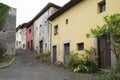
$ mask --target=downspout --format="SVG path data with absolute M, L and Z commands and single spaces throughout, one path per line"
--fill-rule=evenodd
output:
M 49 47 L 48 45 L 49 49 L 47 49 L 51 51 L 50 45 L 51 47 L 50 42 L 50 27 L 49 29 L 50 25 L 49 27 L 49 21 L 47 19 L 48 25 L 48 34 L 49 38 L 48 36 L 49 39 L 48 44 L 49 42 Z M 48 18 L 50 16 L 49 13 L 49 11 L 50 7 L 48 10 Z
M 50 23 L 47 19 L 48 25 L 48 27 L 49 31 L 48 29 L 49 33 L 49 45 L 50 47 L 49 48 L 51 53 L 52 47 L 51 49 L 51 45 L 52 41 L 51 43 L 52 39 L 52 26 L 51 21 Z M 51 9 L 49 7 L 48 12 L 48 17 L 52 16 L 51 15 L 49 10 Z M 49 25 L 50 25 L 50 26 L 49 27 Z
M 50 52 L 52 49 L 52 45 L 51 47 L 52 43 L 52 24 L 48 21 L 49 26 L 50 25 L 49 27 L 50 31 L 49 29 L 50 33 L 49 31 L 50 35 L 49 34 L 50 42 L 49 40 L 50 43 Z

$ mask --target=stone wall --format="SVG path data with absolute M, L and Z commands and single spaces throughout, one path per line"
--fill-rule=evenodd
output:
M 7 50 L 6 54 L 10 54 L 15 53 L 15 40 L 16 26 L 16 9 L 10 7 L 8 14 L 8 16 L 6 18 L 5 22 L 4 27 L 0 32 L 0 44 L 1 42 L 3 46 L 4 44 L 4 46 Z

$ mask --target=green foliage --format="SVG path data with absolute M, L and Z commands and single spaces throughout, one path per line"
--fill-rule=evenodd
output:
M 12 57 L 13 59 L 15 55 L 13 54 L 3 54 L 0 58 L 0 62 L 4 62 L 12 59 Z
M 97 26 L 97 28 L 95 29 L 91 29 L 91 32 L 92 34 L 87 33 L 86 36 L 89 37 L 92 35 L 92 36 L 96 37 L 100 37 L 106 35 L 108 36 L 113 35 L 120 35 L 120 14 L 116 14 L 109 16 L 105 16 L 104 18 L 105 24 L 102 26 Z
M 79 60 L 79 62 L 77 66 L 76 68 L 75 66 L 74 72 L 78 72 L 91 73 L 99 71 L 98 70 L 98 69 L 97 65 L 93 62 L 86 60 Z
M 36 52 L 35 57 L 36 59 L 40 59 L 42 55 L 43 54 L 37 53 Z
M 79 62 L 78 58 L 79 59 L 77 56 L 77 54 L 71 54 L 69 57 L 68 61 L 67 68 L 73 70 L 78 66 Z
M 113 52 L 114 54 L 115 52 L 117 63 L 120 59 L 120 14 L 116 14 L 109 16 L 105 16 L 104 18 L 105 24 L 102 26 L 97 26 L 97 28 L 95 29 L 91 29 L 91 33 L 89 34 L 88 32 L 86 35 L 87 39 L 88 38 L 93 36 L 94 37 L 100 38 L 99 37 L 105 36 L 103 35 L 107 36 L 108 40 L 111 44 L 112 48 L 111 49 Z
M 97 29 L 91 29 L 92 36 L 93 34 L 94 36 L 95 37 L 100 37 L 104 35 L 107 35 L 107 26 L 105 25 L 102 26 L 104 27 L 97 26 Z
M 116 58 L 117 64 L 115 69 L 111 71 L 104 74 L 97 79 L 98 80 L 120 80 L 120 61 L 119 63 L 120 59 L 120 14 L 116 14 L 109 16 L 105 16 L 104 18 L 105 24 L 102 26 L 97 26 L 97 28 L 95 29 L 91 29 L 91 34 L 86 34 L 86 38 L 87 36 L 88 38 L 93 36 L 94 37 L 100 38 L 101 37 L 105 35 L 105 37 L 106 35 L 108 40 L 111 44 L 112 48 L 111 49 L 116 56 Z
M 49 57 L 50 56 L 50 52 L 45 52 L 47 53 L 36 53 L 35 56 L 38 60 L 39 59 L 43 57 Z
M 97 80 L 120 80 L 120 61 L 118 64 L 117 62 L 116 68 L 109 72 L 105 73 L 102 75 L 98 77 L 97 76 Z
M 113 71 L 109 72 L 108 72 L 97 78 L 97 80 L 116 80 L 115 77 L 115 72 Z
M 85 49 L 86 57 L 87 60 L 92 62 L 96 61 L 97 58 L 95 49 L 92 47 L 91 46 L 90 50 Z
M 115 72 L 120 73 L 120 60 L 116 65 Z
M 113 71 L 107 72 L 103 74 L 102 75 L 97 77 L 96 80 L 120 80 L 120 73 L 116 73 L 113 69 Z
M 49 52 L 44 53 L 45 56 L 48 57 L 52 54 L 48 51 Z
M 47 53 L 36 53 L 35 55 L 36 59 L 37 59 L 44 63 L 45 62 L 49 62 L 50 61 L 49 57 L 50 59 L 50 52 L 45 52 Z
M 81 72 L 88 73 L 97 72 L 98 71 L 98 67 L 97 66 L 93 61 L 89 61 L 89 59 L 88 58 L 80 59 L 78 58 L 78 54 L 71 54 L 69 58 L 69 61 L 67 65 L 67 68 L 75 72 Z
M 2 30 L 4 26 L 5 20 L 9 10 L 9 7 L 8 6 L 1 3 L 0 4 L 0 30 Z

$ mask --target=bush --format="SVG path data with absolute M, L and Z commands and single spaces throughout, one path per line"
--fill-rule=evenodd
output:
M 45 52 L 47 53 L 42 53 L 47 57 L 49 57 L 51 53 L 49 52 Z
M 116 71 L 118 73 L 120 73 L 120 61 L 119 61 L 116 66 L 115 72 Z
M 78 72 L 91 73 L 99 71 L 98 70 L 98 69 L 97 65 L 93 62 L 91 62 L 87 60 L 79 60 L 79 64 L 78 65 L 74 70 L 74 72 Z
M 4 62 L 12 59 L 15 55 L 13 54 L 3 54 L 0 58 L 0 62 Z
M 85 49 L 85 55 L 86 53 L 85 59 L 87 59 L 87 60 L 92 62 L 96 62 L 97 58 L 96 52 L 96 48 L 95 50 L 92 46 L 89 50 Z
M 71 70 L 75 72 L 81 72 L 88 73 L 97 72 L 99 70 L 97 66 L 94 62 L 90 61 L 87 59 L 79 59 L 77 55 L 78 54 L 73 54 L 75 55 L 71 54 L 69 58 L 69 59 L 68 63 L 66 67 Z
M 43 54 L 41 53 L 36 53 L 35 55 L 36 59 L 40 59 L 41 58 Z
M 65 66 L 69 69 L 74 70 L 75 66 L 76 68 L 79 62 L 78 60 L 75 60 L 75 55 L 71 54 L 69 57 L 67 66 Z
M 49 57 L 50 56 L 50 52 L 45 52 L 47 53 L 36 53 L 35 56 L 38 60 L 39 59 L 43 57 Z
M 50 60 L 50 52 L 45 52 L 47 53 L 36 53 L 35 55 L 36 59 L 40 60 L 42 63 L 47 62 L 51 61 Z
M 97 80 L 115 80 L 115 75 L 114 71 L 109 72 L 103 74 L 103 75 L 97 78 Z
M 117 62 L 116 68 L 109 72 L 105 73 L 99 77 L 97 77 L 97 80 L 120 80 L 120 61 L 118 64 Z

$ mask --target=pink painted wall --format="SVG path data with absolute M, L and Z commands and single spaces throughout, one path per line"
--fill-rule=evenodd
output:
M 26 49 L 30 51 L 33 51 L 34 47 L 33 49 L 33 40 L 34 28 L 33 24 L 29 26 L 26 30 Z

